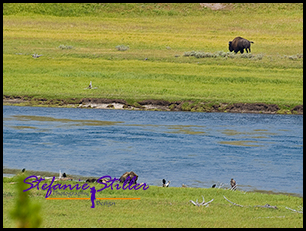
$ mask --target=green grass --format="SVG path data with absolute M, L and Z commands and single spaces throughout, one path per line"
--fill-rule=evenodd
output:
M 262 67 L 254 68 L 249 66 L 239 67 L 239 76 L 237 76 L 236 67 L 213 64 L 208 65 L 187 63 L 178 63 L 156 61 L 150 62 L 135 60 L 113 60 L 97 59 L 93 61 L 89 58 L 76 59 L 67 57 L 54 59 L 34 59 L 23 56 L 18 56 L 14 58 L 9 58 L 10 64 L 4 63 L 4 73 L 5 79 L 4 94 L 15 95 L 32 95 L 49 98 L 90 97 L 119 98 L 128 99 L 132 98 L 143 99 L 156 98 L 154 99 L 177 100 L 187 99 L 205 101 L 234 102 L 260 102 L 295 105 L 302 104 L 302 98 L 303 94 L 300 90 L 303 82 L 299 77 L 303 71 L 299 69 L 269 69 Z M 10 70 L 9 66 L 17 66 L 19 62 L 23 63 L 18 72 L 9 76 L 5 74 L 15 72 L 15 68 Z M 94 86 L 99 86 L 96 90 L 84 89 L 91 80 Z
M 229 103 L 242 102 L 252 103 L 259 102 L 293 106 L 303 104 L 303 16 L 303 4 L 230 4 L 226 10 L 218 11 L 202 8 L 197 4 L 147 4 L 4 4 L 3 29 L 3 94 L 15 96 L 25 95 L 52 99 L 53 98 L 61 99 L 90 97 L 103 98 L 121 98 L 133 102 L 145 99 L 190 100 L 218 103 L 223 102 Z M 215 53 L 228 52 L 228 42 L 238 35 L 253 41 L 252 50 L 254 58 L 244 58 L 239 54 L 232 57 L 200 58 L 183 56 L 185 52 L 196 51 Z M 84 90 L 91 80 L 98 90 Z M 30 56 L 35 53 L 44 55 L 35 60 Z M 130 47 L 126 50 L 117 50 L 117 46 Z
M 5 3 L 3 7 L 3 94 L 14 96 L 34 96 L 38 98 L 63 99 L 91 97 L 98 98 L 121 98 L 133 102 L 145 99 L 190 100 L 217 103 L 253 102 L 274 103 L 280 106 L 303 104 L 303 57 L 299 54 L 303 54 L 303 4 L 231 4 L 223 11 L 213 11 L 207 8 L 201 8 L 199 4 L 127 3 L 122 4 L 100 3 L 65 4 L 57 3 L 15 4 Z M 44 198 L 46 192 L 31 190 L 30 199 L 41 204 L 42 227 L 303 227 L 303 215 L 287 210 L 286 206 L 295 209 L 303 205 L 303 199 L 293 196 L 236 192 L 220 189 L 180 188 L 162 188 L 151 185 L 148 190 L 128 191 L 106 190 L 98 194 L 104 197 L 142 197 L 139 201 L 116 201 L 115 206 L 101 206 L 91 210 L 89 201 L 49 201 Z M 244 58 L 239 54 L 232 57 L 205 58 L 187 57 L 183 53 L 194 51 L 214 53 L 223 51 L 228 53 L 228 42 L 237 36 L 241 36 L 255 42 L 251 46 L 253 55 L 262 59 Z M 15 223 L 8 215 L 15 202 L 15 185 L 9 184 L 10 180 L 4 178 L 3 189 L 3 227 L 15 227 Z M 279 210 L 251 207 L 239 207 L 233 206 L 223 199 L 223 195 L 232 201 L 244 205 L 276 205 Z M 195 207 L 188 200 L 201 200 L 201 194 L 206 200 L 215 199 L 209 207 Z M 91 80 L 98 90 L 85 90 Z M 44 55 L 35 60 L 30 56 L 35 53 Z M 115 48 L 121 45 L 130 49 L 122 51 Z
M 96 205 L 96 208 L 90 208 L 91 204 L 91 200 L 45 200 L 46 191 L 34 189 L 30 189 L 30 201 L 40 204 L 42 221 L 41 227 L 278 227 L 303 227 L 303 214 L 290 211 L 286 207 L 298 210 L 303 204 L 303 198 L 296 197 L 285 195 L 265 194 L 249 192 L 233 191 L 223 189 L 183 188 L 170 187 L 166 188 L 151 186 L 146 190 L 115 190 L 106 189 L 96 194 L 96 198 L 132 197 L 141 198 L 140 200 L 109 200 L 108 202 L 116 203 L 111 205 Z M 16 185 L 8 183 L 16 180 L 13 178 L 3 178 L 3 227 L 15 227 L 15 222 L 9 217 L 9 211 L 14 207 L 16 195 L 15 189 Z M 190 200 L 202 202 L 202 194 L 206 201 L 213 199 L 215 200 L 207 207 L 196 207 L 188 201 Z M 254 207 L 256 205 L 264 205 L 268 203 L 279 208 L 273 209 Z M 233 206 L 222 197 L 224 196 L 235 203 L 245 206 L 241 207 Z M 98 184 L 94 183 L 90 183 L 90 185 L 100 189 Z M 65 191 L 61 190 L 58 192 L 78 192 L 75 190 L 71 191 L 67 189 Z M 49 197 L 69 197 L 54 194 Z M 61 184 L 69 184 L 70 182 L 65 181 Z M 89 197 L 87 196 L 72 196 L 75 197 Z

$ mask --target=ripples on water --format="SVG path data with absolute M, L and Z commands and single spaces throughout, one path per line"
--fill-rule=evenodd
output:
M 229 184 L 231 178 L 235 178 L 241 190 L 267 190 L 277 192 L 303 194 L 303 115 L 273 115 L 218 113 L 166 112 L 88 109 L 50 108 L 3 106 L 3 161 L 5 167 L 20 169 L 24 168 L 36 170 L 56 172 L 60 170 L 69 174 L 100 177 L 106 175 L 119 178 L 124 172 L 134 170 L 139 176 L 139 182 L 143 182 L 153 185 L 161 185 L 161 179 L 171 180 L 170 186 L 180 187 L 183 183 L 192 187 L 209 187 L 216 182 Z

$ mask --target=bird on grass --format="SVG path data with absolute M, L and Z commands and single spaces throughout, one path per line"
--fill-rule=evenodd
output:
M 26 169 L 24 168 L 23 167 L 22 172 L 25 172 Z
M 169 187 L 170 182 L 169 180 L 167 184 L 165 179 L 162 180 L 163 184 L 163 187 Z
M 93 88 L 92 85 L 92 81 L 90 81 L 90 83 L 88 87 L 84 89 L 96 89 L 98 88 L 96 87 Z
M 231 186 L 231 190 L 236 190 L 237 185 L 235 180 L 232 178 L 230 182 Z
M 212 188 L 215 188 L 216 186 L 216 184 L 214 184 L 213 183 Z
M 68 180 L 72 181 L 73 179 L 71 177 L 67 177 L 66 173 L 61 174 L 61 170 L 59 170 L 59 178 L 54 181 L 59 181 L 59 180 L 63 181 L 64 179 L 64 181 Z
M 35 53 L 31 56 L 34 58 L 38 58 L 43 55 L 39 55 Z

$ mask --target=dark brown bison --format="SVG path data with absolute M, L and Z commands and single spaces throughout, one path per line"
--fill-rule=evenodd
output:
M 136 177 L 134 183 L 135 185 L 138 178 L 138 175 L 136 174 L 132 171 L 131 172 L 127 172 L 123 174 L 120 178 L 120 182 L 122 183 L 126 181 L 125 180 L 129 177 L 130 177 L 127 182 L 128 183 L 130 183 L 134 177 Z
M 248 51 L 251 52 L 251 47 L 250 49 L 251 43 L 255 43 L 253 42 L 248 40 L 241 37 L 236 37 L 233 41 L 229 41 L 229 48 L 230 52 L 234 51 L 236 54 L 239 50 L 243 55 L 244 49 L 245 49 L 248 54 Z
M 96 183 L 102 182 L 103 183 L 107 183 L 108 179 L 102 178 L 101 180 L 100 178 L 98 179 L 92 178 L 91 180 L 90 178 L 86 180 L 86 182 L 93 183 L 98 182 Z
M 91 179 L 87 179 L 86 182 L 93 183 L 97 181 L 98 180 L 93 178 Z

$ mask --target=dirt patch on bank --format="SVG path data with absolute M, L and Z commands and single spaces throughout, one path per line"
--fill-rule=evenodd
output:
M 254 103 L 237 103 L 231 104 L 225 103 L 213 104 L 209 102 L 178 101 L 154 100 L 145 100 L 136 102 L 132 104 L 127 103 L 125 100 L 121 99 L 91 98 L 85 98 L 79 99 L 75 98 L 67 99 L 54 99 L 36 98 L 28 96 L 11 96 L 3 95 L 3 104 L 8 105 L 14 105 L 35 106 L 39 105 L 46 106 L 70 107 L 81 108 L 112 109 L 144 110 L 171 111 L 181 111 L 204 112 L 221 112 L 240 113 L 244 113 L 281 114 L 303 114 L 303 105 L 298 105 L 292 108 L 282 109 L 276 104 Z
M 248 104 L 250 103 L 237 103 L 227 107 L 228 112 L 233 112 L 252 113 L 266 113 L 271 114 L 275 113 L 281 109 L 275 104 L 270 104 L 270 105 L 262 103 Z
M 294 107 L 291 111 L 292 113 L 296 112 L 298 114 L 303 114 L 303 105 L 298 105 Z

